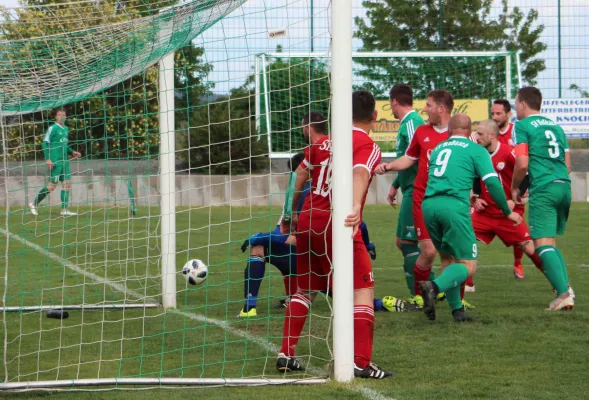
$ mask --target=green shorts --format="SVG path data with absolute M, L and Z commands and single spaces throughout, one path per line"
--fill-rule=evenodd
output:
M 570 182 L 554 182 L 549 185 L 541 188 L 530 195 L 529 206 L 529 228 L 532 239 L 547 238 L 552 238 L 564 234 L 571 204 L 571 186 Z
M 397 226 L 396 237 L 403 240 L 413 241 L 417 241 L 413 217 L 413 192 L 409 191 L 408 193 L 404 193 L 400 207 Z
M 455 198 L 451 197 L 437 196 L 437 197 L 425 199 L 422 206 L 425 223 L 433 243 L 437 250 L 441 253 L 451 255 L 460 260 L 477 260 L 478 251 L 476 239 L 472 224 L 469 206 Z
M 59 182 L 67 181 L 71 179 L 71 172 L 70 165 L 69 161 L 63 161 L 59 162 L 55 162 L 53 167 L 50 172 L 50 183 L 56 184 Z

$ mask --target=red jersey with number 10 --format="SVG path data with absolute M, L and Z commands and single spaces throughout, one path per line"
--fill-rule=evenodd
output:
M 418 171 L 414 183 L 414 198 L 423 198 L 427 185 L 428 180 L 429 160 L 431 153 L 436 146 L 449 138 L 447 127 L 440 131 L 430 124 L 426 124 L 418 127 L 405 154 L 410 158 L 418 161 Z
M 502 184 L 505 194 L 508 199 L 511 199 L 511 187 L 515 162 L 515 157 L 514 150 L 506 144 L 498 143 L 496 150 L 490 155 L 493 166 Z M 489 216 L 501 218 L 505 218 L 503 213 L 493 200 L 486 186 L 481 179 L 481 193 L 480 198 L 488 204 L 486 208 L 482 213 Z M 523 215 L 524 211 L 524 205 L 517 205 L 513 211 Z
M 304 165 L 310 170 L 312 181 L 310 192 L 302 208 L 299 219 L 299 225 L 313 226 L 313 231 L 327 226 L 331 219 L 331 178 L 332 174 L 331 155 L 331 137 L 326 135 L 314 144 L 307 147 L 304 152 L 305 154 Z M 365 168 L 369 174 L 369 186 L 372 180 L 375 168 L 381 162 L 381 152 L 379 146 L 371 139 L 367 133 L 355 127 L 353 133 L 353 168 Z M 367 193 L 364 193 L 363 205 L 364 205 Z M 307 225 L 303 219 L 310 219 Z
M 505 132 L 500 132 L 498 136 L 498 141 L 503 144 L 505 144 L 509 146 L 514 147 L 514 144 L 512 138 L 513 126 L 515 125 L 512 123 L 507 123 L 507 128 Z

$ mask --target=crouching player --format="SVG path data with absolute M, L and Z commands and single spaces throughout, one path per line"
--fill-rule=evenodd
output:
M 304 158 L 304 153 L 298 153 L 289 160 L 289 167 L 291 174 L 285 197 L 282 215 L 273 231 L 269 232 L 256 233 L 244 242 L 241 248 L 243 253 L 249 248 L 249 256 L 244 273 L 244 304 L 237 317 L 242 318 L 251 318 L 257 316 L 257 303 L 260 287 L 265 274 L 266 262 L 278 268 L 283 277 L 286 298 L 281 300 L 275 308 L 285 308 L 290 298 L 297 290 L 296 279 L 296 238 L 290 228 L 291 213 L 294 208 L 298 214 L 300 212 L 311 187 L 311 180 L 305 181 L 302 192 L 298 196 L 297 203 L 293 206 L 294 189 L 296 178 L 295 172 Z M 302 123 L 304 135 L 312 144 L 326 135 L 327 123 L 322 113 L 316 112 L 311 112 L 304 117 Z M 405 311 L 405 303 L 397 298 L 390 296 L 384 302 L 377 302 L 378 309 L 384 311 Z M 376 252 L 375 245 L 370 241 L 367 227 L 364 221 L 360 228 L 363 242 L 372 259 L 376 259 Z

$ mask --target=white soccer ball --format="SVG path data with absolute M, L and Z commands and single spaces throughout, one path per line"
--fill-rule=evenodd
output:
M 194 285 L 198 285 L 203 283 L 207 279 L 208 273 L 208 268 L 200 259 L 194 259 L 187 262 L 184 266 L 182 270 L 182 274 L 189 284 Z

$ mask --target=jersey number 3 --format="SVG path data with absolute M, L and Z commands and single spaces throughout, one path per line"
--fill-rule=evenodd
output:
M 439 153 L 437 159 L 436 157 L 435 164 L 436 166 L 433 172 L 436 177 L 440 177 L 443 176 L 447 168 L 448 162 L 452 152 L 452 150 L 448 149 L 444 149 Z
M 546 130 L 545 133 L 546 138 L 549 140 L 548 145 L 549 145 L 548 152 L 549 156 L 552 158 L 558 158 L 560 154 L 560 152 L 558 144 L 555 136 L 553 132 L 549 130 Z

